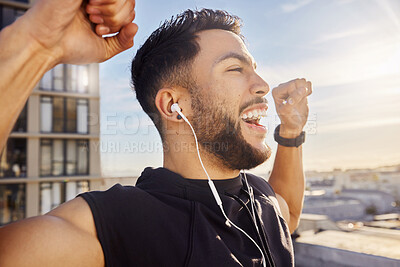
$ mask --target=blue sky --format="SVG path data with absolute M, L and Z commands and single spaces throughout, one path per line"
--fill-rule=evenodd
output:
M 314 92 L 309 100 L 310 114 L 307 130 L 308 134 L 304 150 L 304 165 L 307 170 L 328 170 L 334 168 L 358 168 L 400 163 L 400 2 L 396 0 L 288 0 L 248 1 L 230 0 L 198 1 L 182 0 L 166 2 L 137 0 L 135 22 L 140 26 L 133 48 L 100 65 L 101 109 L 101 143 L 102 171 L 105 176 L 136 176 L 147 166 L 162 166 L 161 142 L 155 129 L 137 102 L 130 88 L 130 62 L 138 48 L 161 22 L 188 8 L 204 8 L 223 9 L 242 18 L 244 24 L 243 31 L 250 51 L 257 62 L 259 74 L 267 81 L 272 88 L 283 82 L 299 77 L 304 77 L 313 82 Z M 269 94 L 270 109 L 267 121 L 270 132 L 266 140 L 275 151 L 276 145 L 272 137 L 273 129 L 279 122 L 274 111 L 272 98 Z M 273 158 L 253 171 L 264 175 L 272 166 Z

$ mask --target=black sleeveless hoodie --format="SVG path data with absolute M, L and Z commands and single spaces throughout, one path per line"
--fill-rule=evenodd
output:
M 102 247 L 107 267 L 145 266 L 164 266 L 168 267 L 191 266 L 219 267 L 224 266 L 261 266 L 261 254 L 254 244 L 242 233 L 232 226 L 228 226 L 208 187 L 207 180 L 186 179 L 179 175 L 164 168 L 146 168 L 138 180 L 136 186 L 122 186 L 118 184 L 106 191 L 94 191 L 81 194 L 90 206 L 95 222 L 98 238 Z M 255 199 L 255 207 L 258 215 L 255 223 L 249 212 L 251 208 L 246 186 L 241 173 L 238 177 L 225 180 L 213 180 L 223 202 L 225 212 L 231 221 L 243 229 L 256 241 L 266 254 L 267 266 L 294 266 L 294 259 L 292 243 L 287 225 L 280 213 L 273 189 L 264 179 L 247 173 L 248 184 L 253 188 Z

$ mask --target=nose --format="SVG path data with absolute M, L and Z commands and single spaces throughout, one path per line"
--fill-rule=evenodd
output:
M 270 90 L 268 83 L 261 77 L 255 72 L 254 74 L 253 83 L 250 90 L 251 94 L 256 95 L 254 96 L 262 97 L 266 95 Z

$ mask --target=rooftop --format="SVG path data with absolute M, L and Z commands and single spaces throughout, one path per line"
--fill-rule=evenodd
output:
M 380 234 L 374 233 L 373 235 L 368 231 L 364 231 L 344 232 L 332 230 L 328 230 L 317 233 L 313 231 L 302 232 L 300 236 L 296 240 L 296 242 L 321 246 L 356 252 L 400 260 L 400 237 L 400 231 L 396 230 L 385 230 L 392 232 L 387 232 Z

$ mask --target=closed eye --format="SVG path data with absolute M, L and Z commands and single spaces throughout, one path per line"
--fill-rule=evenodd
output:
M 244 69 L 239 67 L 237 68 L 230 69 L 227 71 L 233 71 L 242 72 L 243 70 Z

